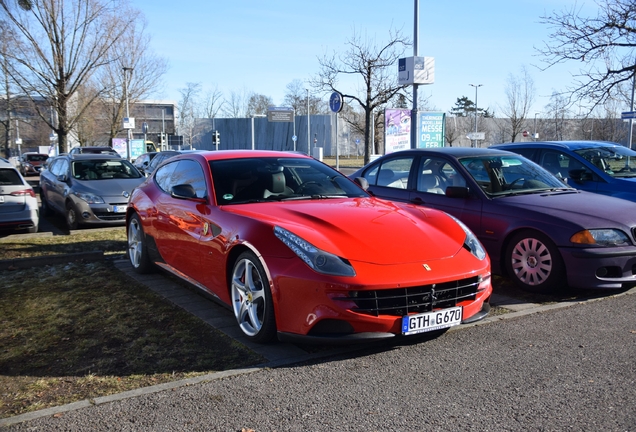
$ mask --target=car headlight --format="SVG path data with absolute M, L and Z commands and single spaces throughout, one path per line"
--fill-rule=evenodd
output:
M 77 192 L 72 193 L 79 198 L 83 200 L 89 204 L 102 204 L 105 202 L 104 201 L 101 197 L 91 193 Z
M 485 259 L 486 255 L 486 251 L 472 231 L 462 222 L 460 220 L 449 214 L 449 216 L 457 222 L 462 228 L 466 234 L 466 237 L 464 241 L 464 247 L 480 260 Z
M 349 262 L 337 256 L 319 249 L 314 246 L 300 237 L 283 228 L 276 226 L 273 233 L 298 256 L 302 260 L 310 267 L 317 272 L 325 274 L 341 276 L 355 276 L 355 271 Z
M 631 245 L 630 240 L 626 234 L 620 230 L 614 229 L 594 229 L 590 230 L 583 230 L 573 235 L 570 239 L 571 243 L 582 244 L 593 244 L 601 246 L 616 246 Z

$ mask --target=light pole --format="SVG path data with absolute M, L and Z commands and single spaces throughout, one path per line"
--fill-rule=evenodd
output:
M 252 150 L 255 150 L 255 135 L 254 128 L 255 130 L 254 122 L 254 118 L 257 117 L 266 117 L 265 115 L 261 114 L 255 114 L 251 116 L 251 146 Z
M 308 153 L 310 156 L 312 155 L 311 150 L 311 144 L 310 123 L 310 114 L 309 110 L 310 106 L 309 99 L 309 89 L 306 89 L 307 93 L 307 127 L 308 145 Z
M 127 72 L 130 71 L 132 75 L 133 68 L 123 67 L 124 79 L 124 94 L 125 100 L 126 116 L 128 120 L 130 118 L 129 113 L 129 103 L 128 99 L 127 80 Z M 128 126 L 127 131 L 127 160 L 131 161 L 131 147 L 132 131 Z
M 476 84 L 478 85 L 472 84 L 468 84 L 471 86 L 475 88 L 475 126 L 474 124 L 475 131 L 474 129 L 475 135 L 478 131 L 477 122 L 477 112 L 478 106 L 477 102 L 478 92 L 478 88 L 482 86 L 484 84 Z M 476 147 L 477 147 L 476 142 L 477 144 L 477 139 L 475 139 L 473 145 L 471 146 Z
M 536 127 L 537 115 L 541 113 L 535 113 L 534 118 L 534 127 L 533 140 L 536 141 L 537 139 L 537 129 Z

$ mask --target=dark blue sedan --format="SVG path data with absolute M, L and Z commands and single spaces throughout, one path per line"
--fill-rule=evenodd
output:
M 493 272 L 508 276 L 524 289 L 536 292 L 549 292 L 567 284 L 573 287 L 618 289 L 636 286 L 636 203 L 586 192 L 571 188 L 543 168 L 518 154 L 492 149 L 452 147 L 448 148 L 407 150 L 385 155 L 350 175 L 378 197 L 419 205 L 443 210 L 461 220 L 475 233 L 490 255 Z
M 532 160 L 567 182 L 570 187 L 625 199 L 636 202 L 636 151 L 615 143 L 596 141 L 560 141 L 558 142 L 529 142 L 498 144 L 490 147 L 514 152 L 522 155 Z

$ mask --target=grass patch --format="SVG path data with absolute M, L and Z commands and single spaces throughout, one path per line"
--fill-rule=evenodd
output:
M 12 236 L 0 240 L 0 260 L 33 257 L 60 254 L 78 253 L 92 251 L 103 251 L 105 255 L 125 255 L 127 242 L 125 227 L 110 228 L 76 231 L 69 235 L 45 236 Z
M 264 362 L 263 358 L 131 280 L 107 262 L 76 263 L 0 273 L 3 282 L 0 293 L 0 418 L 7 417 L 44 408 L 222 370 L 244 367 Z

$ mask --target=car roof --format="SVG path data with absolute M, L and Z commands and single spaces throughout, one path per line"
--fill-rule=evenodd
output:
M 111 154 L 103 154 L 81 153 L 77 153 L 73 154 L 67 154 L 59 156 L 64 157 L 73 160 L 122 160 L 122 158 L 118 156 Z
M 500 148 L 518 146 L 538 148 L 554 148 L 556 147 L 573 150 L 574 151 L 582 149 L 617 147 L 622 147 L 629 148 L 615 142 L 603 141 L 530 141 L 532 142 L 506 143 L 493 145 L 491 148 Z
M 15 169 L 14 165 L 5 159 L 4 158 L 0 158 L 0 168 L 11 168 L 15 170 Z
M 421 154 L 446 154 L 458 158 L 470 156 L 497 155 L 510 154 L 509 152 L 492 148 L 466 147 L 438 147 L 434 148 L 423 148 L 403 150 L 386 154 L 383 158 L 392 155 L 405 154 L 409 153 L 414 155 Z

